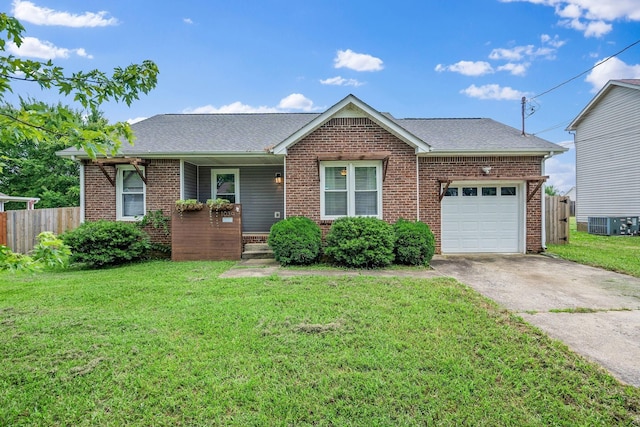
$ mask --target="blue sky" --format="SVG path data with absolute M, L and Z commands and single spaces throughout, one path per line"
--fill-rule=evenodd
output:
M 27 39 L 20 49 L 8 45 L 9 53 L 31 59 L 50 59 L 70 72 L 97 68 L 105 71 L 150 59 L 158 64 L 160 71 L 158 88 L 129 107 L 123 104 L 105 104 L 102 109 L 111 121 L 137 120 L 157 114 L 190 112 L 323 111 L 351 92 L 376 109 L 400 117 L 488 117 L 520 129 L 521 125 L 521 97 L 532 100 L 527 105 L 526 131 L 569 147 L 573 136 L 563 130 L 609 79 L 640 78 L 640 43 L 567 84 L 540 97 L 535 97 L 581 73 L 640 39 L 640 0 L 487 0 L 445 1 L 435 0 L 382 2 L 329 0 L 316 2 L 195 0 L 182 2 L 99 0 L 88 2 L 48 0 L 2 1 L 7 14 L 18 17 L 26 28 Z M 565 191 L 575 184 L 575 155 L 573 149 L 546 162 L 551 184 Z M 29 86 L 16 86 L 16 94 L 73 105 L 71 101 Z

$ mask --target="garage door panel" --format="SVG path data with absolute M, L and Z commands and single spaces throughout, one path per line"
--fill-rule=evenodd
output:
M 441 208 L 441 217 L 442 249 L 443 253 L 471 253 L 475 252 L 496 253 L 515 253 L 521 251 L 521 232 L 522 228 L 521 201 L 519 196 L 510 195 L 506 196 L 502 195 L 500 184 L 484 184 L 480 185 L 464 184 L 457 188 L 477 188 L 476 196 L 462 196 L 463 190 L 458 190 L 458 196 L 445 196 L 442 201 Z M 517 187 L 515 184 L 503 185 L 510 188 Z M 483 187 L 495 187 L 495 190 L 491 188 L 482 191 Z M 467 191 L 473 194 L 473 189 Z

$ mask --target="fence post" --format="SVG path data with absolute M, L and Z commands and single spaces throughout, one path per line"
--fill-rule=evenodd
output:
M 0 245 L 7 245 L 7 213 L 5 212 L 0 212 Z

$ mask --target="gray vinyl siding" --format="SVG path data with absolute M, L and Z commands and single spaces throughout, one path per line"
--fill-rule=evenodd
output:
M 268 232 L 273 224 L 279 220 L 274 216 L 275 212 L 279 212 L 281 217 L 284 218 L 284 184 L 275 184 L 275 173 L 280 173 L 284 176 L 282 166 L 225 166 L 220 169 L 239 169 L 239 176 L 240 186 L 239 191 L 243 214 L 243 232 Z M 199 175 L 200 189 L 198 197 L 202 202 L 212 197 L 211 176 L 213 167 L 199 167 Z
M 184 199 L 193 199 L 197 198 L 198 194 L 198 170 L 197 166 L 190 163 L 184 162 L 183 173 L 183 195 Z
M 587 222 L 588 217 L 607 216 L 640 216 L 640 167 L 638 163 L 638 152 L 640 145 L 640 90 L 623 87 L 613 87 L 609 93 L 599 101 L 579 124 L 576 129 L 576 217 L 578 222 Z

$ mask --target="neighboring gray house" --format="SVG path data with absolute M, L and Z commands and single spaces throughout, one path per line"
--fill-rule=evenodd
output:
M 577 190 L 576 215 L 579 230 L 587 231 L 588 217 L 640 216 L 640 165 L 638 165 L 640 136 L 640 79 L 622 79 L 609 81 L 570 124 L 566 130 L 575 132 L 574 136 L 576 151 L 576 186 Z
M 570 190 L 566 191 L 563 195 L 569 197 L 570 201 L 575 202 L 576 200 L 576 188 L 574 185 Z

